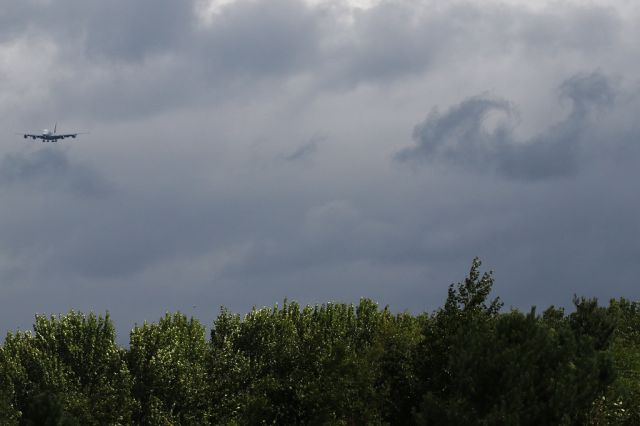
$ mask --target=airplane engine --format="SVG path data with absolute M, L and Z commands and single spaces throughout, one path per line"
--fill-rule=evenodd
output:
M 25 138 L 23 139 L 27 139 L 27 135 L 22 136 Z

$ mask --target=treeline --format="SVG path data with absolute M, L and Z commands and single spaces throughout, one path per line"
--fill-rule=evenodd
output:
M 542 312 L 503 311 L 499 299 L 489 299 L 493 281 L 490 273 L 480 274 L 480 261 L 474 260 L 469 276 L 461 283 L 450 286 L 446 304 L 432 314 L 395 314 L 364 298 L 358 305 L 330 304 L 303 307 L 286 301 L 282 307 L 255 309 L 243 317 L 223 309 L 213 324 L 208 340 L 202 323 L 179 313 L 168 314 L 155 323 L 135 327 L 131 332 L 128 350 L 115 344 L 115 331 L 110 318 L 73 312 L 55 317 L 36 316 L 33 332 L 8 333 L 0 351 L 0 425 L 92 425 L 319 424 L 355 425 L 396 424 L 469 425 L 529 425 L 640 424 L 640 304 L 621 299 L 601 308 L 594 299 L 574 299 L 575 309 L 569 314 L 553 306 Z

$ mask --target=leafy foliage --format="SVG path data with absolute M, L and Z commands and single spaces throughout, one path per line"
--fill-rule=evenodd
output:
M 599 421 L 603 424 L 635 425 L 640 424 L 640 303 L 621 299 L 611 301 L 608 310 L 608 314 L 615 322 L 610 353 L 613 359 L 613 366 L 617 377 L 605 396 L 595 402 L 595 412 Z
M 131 343 L 126 357 L 129 368 L 134 379 L 133 394 L 138 406 L 134 419 L 136 423 L 149 425 L 170 424 L 198 425 L 206 423 L 208 402 L 207 397 L 207 381 L 205 363 L 207 352 L 204 327 L 195 319 L 177 313 L 172 315 L 167 313 L 157 324 L 145 324 L 132 330 L 130 335 Z
M 585 424 L 593 400 L 603 394 L 612 380 L 611 365 L 605 351 L 608 345 L 610 334 L 608 319 L 593 300 L 576 302 L 577 312 L 566 318 L 562 311 L 550 311 L 541 318 L 536 316 L 534 308 L 527 316 L 515 311 L 499 314 L 501 305 L 498 299 L 486 303 L 493 283 L 491 273 L 479 274 L 480 262 L 476 259 L 473 263 L 469 275 L 463 283 L 450 287 L 446 304 L 424 326 L 424 340 L 420 347 L 421 361 L 418 370 L 423 399 L 416 413 L 416 422 L 427 424 Z
M 108 316 L 100 317 L 71 312 L 66 315 L 57 317 L 36 316 L 33 334 L 29 332 L 19 332 L 7 335 L 3 348 L 2 364 L 3 382 L 12 386 L 9 392 L 13 397 L 12 405 L 20 415 L 23 423 L 43 424 L 47 422 L 42 406 L 48 407 L 52 417 L 50 421 L 56 424 L 64 420 L 65 424 L 76 422 L 83 425 L 98 424 L 130 424 L 132 406 L 131 391 L 131 378 L 122 358 L 122 350 L 116 346 L 114 328 Z
M 213 395 L 223 396 L 233 395 L 217 414 L 216 421 L 250 423 L 260 420 L 269 423 L 352 423 L 357 420 L 369 423 L 380 422 L 382 400 L 378 391 L 380 378 L 375 364 L 379 363 L 382 325 L 393 320 L 388 310 L 380 311 L 375 303 L 365 299 L 358 306 L 343 304 L 329 304 L 301 309 L 296 303 L 284 303 L 283 308 L 255 309 L 242 320 L 224 310 L 214 324 L 211 335 L 212 359 L 211 372 L 216 388 Z
M 640 304 L 623 299 L 611 301 L 608 307 L 600 307 L 595 299 L 574 298 L 575 309 L 569 314 L 552 306 L 539 315 L 534 307 L 526 314 L 513 309 L 503 313 L 501 300 L 490 298 L 493 284 L 492 272 L 481 273 L 479 259 L 474 259 L 468 276 L 460 283 L 450 286 L 444 306 L 431 314 L 394 313 L 366 298 L 355 304 L 332 303 L 303 307 L 285 300 L 282 306 L 254 309 L 243 317 L 222 308 L 212 326 L 208 343 L 203 325 L 179 313 L 167 314 L 156 323 L 146 323 L 131 330 L 128 350 L 115 345 L 115 333 L 108 315 L 101 317 L 73 312 L 56 317 L 36 316 L 33 332 L 9 333 L 0 349 L 0 425 L 94 425 L 311 424 L 361 425 L 368 424 L 479 424 L 640 425 Z

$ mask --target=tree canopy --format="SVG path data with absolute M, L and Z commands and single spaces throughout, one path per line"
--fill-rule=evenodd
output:
M 575 297 L 571 313 L 551 306 L 539 314 L 535 308 L 525 313 L 512 309 L 505 312 L 499 298 L 491 298 L 493 279 L 491 272 L 480 273 L 481 262 L 475 258 L 467 277 L 460 283 L 451 285 L 442 308 L 428 314 L 395 313 L 366 298 L 357 304 L 331 303 L 304 307 L 286 300 L 281 306 L 255 308 L 243 317 L 222 308 L 207 334 L 203 324 L 180 313 L 167 314 L 156 323 L 145 323 L 132 328 L 128 349 L 117 346 L 111 317 L 75 312 L 50 317 L 36 316 L 33 331 L 9 333 L 0 349 L 0 425 L 88 425 L 317 424 L 354 425 L 384 424 L 477 425 L 506 424 L 537 425 L 640 424 L 640 303 L 622 299 L 610 301 L 609 306 L 599 306 L 597 300 Z

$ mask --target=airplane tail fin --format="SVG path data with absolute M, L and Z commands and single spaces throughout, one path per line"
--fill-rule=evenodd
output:
M 55 123 L 54 128 L 53 134 L 55 134 L 57 129 L 57 123 Z

